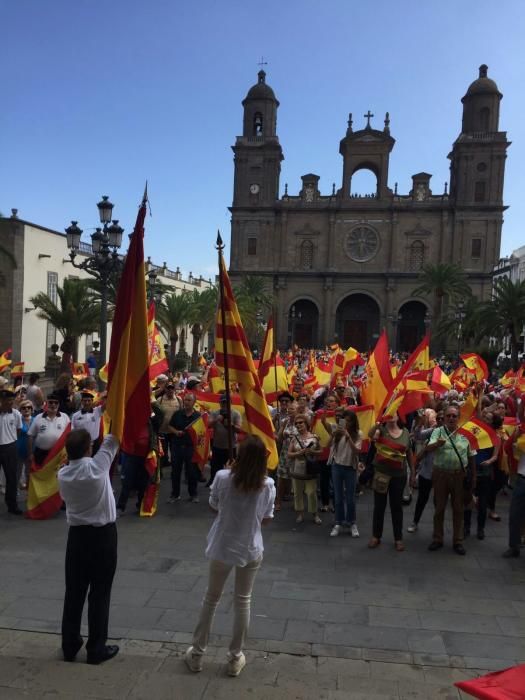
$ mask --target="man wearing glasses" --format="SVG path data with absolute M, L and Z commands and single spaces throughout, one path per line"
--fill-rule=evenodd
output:
M 51 450 L 70 422 L 69 415 L 59 411 L 59 405 L 60 397 L 53 393 L 47 396 L 46 407 L 44 412 L 36 416 L 28 431 L 28 451 L 30 455 L 33 454 L 36 465 L 41 465 Z
M 443 547 L 444 531 L 444 516 L 449 494 L 453 513 L 453 550 L 460 555 L 465 555 L 466 551 L 463 546 L 464 482 L 468 467 L 472 475 L 472 489 L 475 489 L 475 464 L 474 457 L 476 452 L 472 450 L 468 441 L 465 437 L 457 433 L 459 416 L 459 409 L 455 406 L 448 406 L 445 411 L 444 424 L 434 430 L 425 449 L 426 452 L 434 452 L 432 481 L 434 490 L 435 510 L 433 539 L 428 549 L 434 551 Z

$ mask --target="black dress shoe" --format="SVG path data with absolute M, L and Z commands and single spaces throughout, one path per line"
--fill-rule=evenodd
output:
M 443 543 L 442 542 L 434 541 L 428 546 L 428 550 L 431 551 L 435 551 L 443 547 Z
M 10 508 L 8 509 L 8 513 L 15 515 L 22 515 L 23 513 L 23 512 L 20 508 L 16 507 L 14 508 Z
M 454 551 L 458 554 L 463 556 L 464 555 L 466 554 L 466 551 L 462 544 L 458 543 L 453 546 Z
M 75 659 L 79 651 L 83 645 L 83 639 L 79 638 L 77 645 L 74 646 L 72 650 L 62 649 L 63 653 L 63 657 L 64 661 L 69 662 L 73 662 Z
M 512 548 L 508 548 L 502 555 L 502 557 L 507 558 L 518 558 L 520 555 L 520 550 L 518 549 Z
M 485 539 L 485 535 L 484 530 L 478 530 L 477 535 L 477 539 L 479 540 L 483 540 Z
M 87 664 L 97 665 L 109 660 L 117 655 L 119 651 L 119 645 L 107 645 L 102 653 L 94 655 L 88 653 L 87 658 Z

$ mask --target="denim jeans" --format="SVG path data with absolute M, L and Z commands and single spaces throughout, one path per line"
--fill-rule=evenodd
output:
M 355 499 L 356 471 L 351 467 L 334 463 L 331 465 L 332 473 L 332 478 L 334 493 L 335 517 L 335 523 L 341 525 L 344 523 L 351 524 L 355 523 L 356 518 Z

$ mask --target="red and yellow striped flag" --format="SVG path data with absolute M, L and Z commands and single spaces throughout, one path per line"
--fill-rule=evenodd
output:
M 12 364 L 11 367 L 11 376 L 14 377 L 19 376 L 23 376 L 24 372 L 25 362 L 21 361 L 23 362 L 17 362 Z
M 147 430 L 151 410 L 150 403 L 148 331 L 146 303 L 146 288 L 143 243 L 147 196 L 146 191 L 137 218 L 127 255 L 119 286 L 113 322 L 110 353 L 108 368 L 108 391 L 105 415 L 106 424 L 111 424 L 111 431 L 121 442 L 123 450 L 130 454 L 136 454 L 138 440 L 142 441 Z
M 25 518 L 38 520 L 50 518 L 61 509 L 62 499 L 60 495 L 57 474 L 58 470 L 68 461 L 65 445 L 66 438 L 71 430 L 70 422 L 41 465 L 36 465 L 33 460 L 29 476 L 28 488 L 27 509 L 25 513 Z
M 214 361 L 209 365 L 207 379 L 210 388 L 210 392 L 218 394 L 220 392 L 225 390 L 224 376 L 219 370 Z
M 198 465 L 202 471 L 209 458 L 210 446 L 210 437 L 208 429 L 208 413 L 202 413 L 199 417 L 188 426 L 186 430 L 190 436 L 194 448 L 192 460 Z
M 7 367 L 11 365 L 11 359 L 9 359 L 12 352 L 12 348 L 10 348 L 4 352 L 0 355 L 0 373 L 2 373 Z
M 486 363 L 482 357 L 475 353 L 467 353 L 460 356 L 464 363 L 475 375 L 478 382 L 488 379 L 488 368 Z
M 286 371 L 283 360 L 277 355 L 269 373 L 264 377 L 262 385 L 268 405 L 274 403 L 281 392 L 288 391 L 288 381 Z
M 363 405 L 359 406 L 355 405 L 347 406 L 347 409 L 355 413 L 358 419 L 359 429 L 362 433 L 363 437 L 361 452 L 365 452 L 368 450 L 370 442 L 368 436 L 369 433 L 374 424 L 374 407 L 370 405 Z
M 364 375 L 360 393 L 363 404 L 374 406 L 376 416 L 381 415 L 382 408 L 387 402 L 391 391 L 393 387 L 393 381 L 390 369 L 388 343 L 386 331 L 383 330 L 369 358 L 364 371 Z
M 223 289 L 223 296 L 225 325 L 223 325 L 220 305 L 217 314 L 216 337 L 216 362 L 218 367 L 224 371 L 225 357 L 229 368 L 229 382 L 236 381 L 239 385 L 239 390 L 245 409 L 248 432 L 261 438 L 268 451 L 268 469 L 276 469 L 278 462 L 278 457 L 273 427 L 265 397 L 253 361 L 222 254 L 220 254 L 219 264 Z
M 478 450 L 489 448 L 499 444 L 499 438 L 493 428 L 478 418 L 472 418 L 458 429 L 458 433 L 466 437 L 473 449 Z
M 258 374 L 261 384 L 263 383 L 264 379 L 271 371 L 274 366 L 275 356 L 275 349 L 273 319 L 271 315 L 268 320 L 268 321 L 263 343 L 261 355 L 258 367 Z
M 396 378 L 399 382 L 407 373 L 411 372 L 427 370 L 431 369 L 430 360 L 430 351 L 429 347 L 430 343 L 430 337 L 427 333 L 419 344 L 399 370 Z
M 169 371 L 169 367 L 161 337 L 155 321 L 155 302 L 151 301 L 148 308 L 148 337 L 149 359 L 149 375 L 150 381 L 154 379 L 160 374 Z
M 320 446 L 322 451 L 318 458 L 321 460 L 327 460 L 329 456 L 329 446 L 331 434 L 327 432 L 322 422 L 323 416 L 328 424 L 335 425 L 336 421 L 335 411 L 328 411 L 321 409 L 314 414 L 314 416 L 311 428 L 311 432 L 318 437 Z
M 448 376 L 437 364 L 432 371 L 431 384 L 431 388 L 437 393 L 444 393 L 448 391 L 453 387 Z
M 89 375 L 89 369 L 87 363 L 75 362 L 71 362 L 71 370 L 74 377 L 78 379 L 85 377 Z
M 145 468 L 149 476 L 149 482 L 146 488 L 141 502 L 140 513 L 140 517 L 153 517 L 157 511 L 160 482 L 160 477 L 159 458 L 161 455 L 154 450 L 150 450 L 145 461 Z

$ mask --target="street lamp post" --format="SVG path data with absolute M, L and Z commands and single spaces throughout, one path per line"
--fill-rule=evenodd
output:
M 460 300 L 457 307 L 455 314 L 455 319 L 457 323 L 457 355 L 459 356 L 461 351 L 463 324 L 466 315 L 464 311 L 464 304 L 463 300 Z
M 296 325 L 297 321 L 302 318 L 302 312 L 296 312 L 295 304 L 290 308 L 289 315 L 289 347 L 291 348 L 295 341 L 295 333 Z
M 108 305 L 108 283 L 112 274 L 121 269 L 122 263 L 118 251 L 122 243 L 123 228 L 119 226 L 118 220 L 112 220 L 112 211 L 114 206 L 106 195 L 97 205 L 102 228 L 97 228 L 91 236 L 91 252 L 79 263 L 74 260 L 81 248 L 81 240 L 82 231 L 79 227 L 77 221 L 72 221 L 70 226 L 65 229 L 70 258 L 69 262 L 76 268 L 84 270 L 100 282 L 101 309 L 100 314 L 100 335 L 99 368 L 106 364 L 107 340 Z
M 387 317 L 392 325 L 392 351 L 394 354 L 397 350 L 398 323 L 402 320 L 401 314 L 397 313 L 390 313 Z

